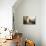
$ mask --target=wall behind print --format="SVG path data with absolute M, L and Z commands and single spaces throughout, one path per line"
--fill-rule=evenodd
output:
M 20 0 L 23 2 L 19 3 L 19 0 L 17 4 L 16 2 L 14 6 L 13 5 L 13 10 L 15 22 L 15 29 L 19 31 L 17 32 L 22 32 L 23 33 L 23 37 L 26 39 L 27 37 L 27 39 L 31 39 L 35 41 L 36 46 L 41 46 L 41 19 L 40 21 L 41 17 L 40 19 L 41 15 L 41 0 Z M 34 25 L 24 25 L 23 22 L 23 16 L 36 16 L 36 24 Z

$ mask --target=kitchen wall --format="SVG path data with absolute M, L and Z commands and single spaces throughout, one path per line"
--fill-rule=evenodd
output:
M 33 40 L 35 42 L 36 46 L 41 46 L 41 0 L 22 0 L 22 2 L 21 3 L 15 3 L 15 5 L 13 7 L 14 20 L 16 21 L 14 23 L 15 24 L 15 30 L 18 30 L 18 32 L 22 32 L 23 33 L 23 37 L 26 39 L 27 38 L 27 39 L 30 39 Z M 36 16 L 36 24 L 35 25 L 25 25 L 23 24 L 23 16 Z M 16 6 L 16 5 L 18 5 Z M 21 1 L 21 0 L 20 0 Z M 18 2 L 19 2 L 19 1 Z

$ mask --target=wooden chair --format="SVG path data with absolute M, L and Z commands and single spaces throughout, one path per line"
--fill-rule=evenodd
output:
M 16 42 L 16 46 L 21 46 L 22 42 L 22 33 L 16 33 L 15 36 L 16 41 L 15 39 Z

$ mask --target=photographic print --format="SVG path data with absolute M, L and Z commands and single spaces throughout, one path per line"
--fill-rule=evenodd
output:
M 23 24 L 36 24 L 36 16 L 23 16 Z

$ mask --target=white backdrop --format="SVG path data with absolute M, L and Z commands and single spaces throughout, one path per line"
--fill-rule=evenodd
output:
M 0 0 L 0 26 L 7 27 L 10 29 L 12 28 L 12 7 L 16 0 Z M 41 13 L 42 11 L 41 16 L 42 16 L 41 19 L 41 31 L 42 41 L 42 45 L 45 46 L 46 46 L 46 0 L 41 0 L 41 6 L 42 4 L 41 8 L 42 6 L 41 11 L 42 9 Z
M 12 28 L 12 7 L 16 0 L 0 0 L 0 27 L 6 27 L 10 29 Z

